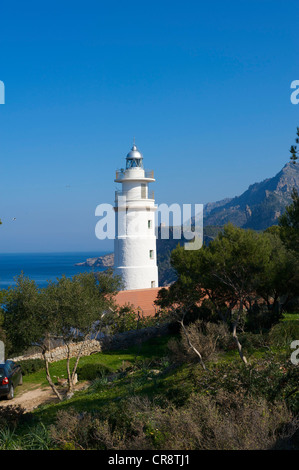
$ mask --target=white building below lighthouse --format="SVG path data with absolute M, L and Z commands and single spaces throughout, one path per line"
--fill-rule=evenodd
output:
M 143 158 L 135 144 L 126 157 L 126 169 L 116 171 L 116 177 L 115 182 L 121 183 L 122 187 L 120 191 L 116 191 L 115 196 L 115 225 L 116 231 L 114 245 L 114 272 L 122 277 L 125 290 L 130 290 L 152 288 L 158 288 L 158 273 L 156 247 L 155 224 L 155 212 L 157 208 L 155 204 L 154 196 L 153 192 L 149 191 L 148 184 L 155 181 L 153 171 L 143 169 Z

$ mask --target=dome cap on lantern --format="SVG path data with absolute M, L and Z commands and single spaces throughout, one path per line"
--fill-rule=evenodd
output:
M 137 148 L 138 147 L 134 144 L 131 150 L 127 155 L 126 159 L 142 159 L 143 157 L 142 155 Z

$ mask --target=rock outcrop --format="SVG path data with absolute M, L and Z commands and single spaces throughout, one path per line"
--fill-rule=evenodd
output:
M 299 164 L 287 163 L 279 173 L 275 176 L 258 183 L 251 185 L 243 194 L 232 199 L 227 199 L 213 203 L 206 204 L 204 208 L 204 226 L 222 226 L 229 222 L 239 227 L 257 230 L 263 230 L 278 223 L 278 218 L 284 211 L 286 206 L 292 202 L 291 196 L 293 188 L 299 189 Z
M 99 267 L 103 267 L 105 268 L 112 267 L 114 263 L 114 253 L 110 253 L 105 255 L 97 257 L 92 258 L 88 258 L 85 262 L 77 263 L 76 262 L 75 266 L 82 266 Z

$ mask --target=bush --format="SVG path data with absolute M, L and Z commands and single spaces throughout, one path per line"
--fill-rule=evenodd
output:
M 256 302 L 249 311 L 248 309 L 246 323 L 246 328 L 251 331 L 257 332 L 264 331 L 268 331 L 271 327 L 279 322 L 283 315 L 279 312 L 278 308 L 274 308 L 270 309 L 265 305 L 258 305 Z
M 92 414 L 84 413 L 79 414 L 74 411 L 60 411 L 57 416 L 56 422 L 51 429 L 51 436 L 61 449 L 66 449 L 133 450 L 241 450 L 285 448 L 292 448 L 292 440 L 298 428 L 298 422 L 294 418 L 283 402 L 272 404 L 268 404 L 263 398 L 241 397 L 236 393 L 226 393 L 220 390 L 214 398 L 206 395 L 193 394 L 182 407 L 176 407 L 169 403 L 165 403 L 161 406 L 151 402 L 146 398 L 135 397 L 119 402 L 115 413 Z
M 212 358 L 215 354 L 217 350 L 225 344 L 229 336 L 228 328 L 223 323 L 219 324 L 208 322 L 201 320 L 197 320 L 185 327 L 189 340 L 194 347 L 199 351 L 204 361 Z M 190 347 L 185 333 L 183 329 L 180 330 L 181 337 L 180 341 L 173 339 L 169 341 L 168 346 L 173 358 L 177 362 L 191 362 L 198 361 L 198 357 L 194 351 Z
M 44 361 L 41 359 L 28 359 L 26 360 L 25 360 L 17 362 L 17 364 L 21 366 L 22 372 L 23 375 L 27 375 L 38 371 L 44 369 L 45 367 Z
M 154 316 L 145 317 L 140 311 L 136 311 L 134 306 L 129 304 L 125 304 L 124 306 L 118 308 L 117 315 L 112 325 L 110 325 L 110 331 L 112 334 L 123 333 L 129 331 L 150 327 L 157 326 L 170 320 L 166 312 L 160 312 Z
M 291 313 L 298 313 L 299 311 L 299 297 L 296 297 L 287 302 L 287 303 L 284 307 L 284 312 Z
M 299 392 L 298 388 L 299 378 L 299 368 L 290 362 L 276 360 L 274 356 L 270 355 L 265 359 L 260 359 L 246 366 L 240 362 L 236 363 L 214 363 L 210 364 L 208 373 L 204 373 L 199 369 L 193 370 L 193 380 L 196 384 L 196 389 L 214 396 L 215 396 L 220 389 L 232 394 L 237 390 L 240 397 L 252 396 L 256 398 L 260 397 L 272 403 L 280 401 L 285 401 L 289 409 L 293 411 L 295 414 L 299 414 Z
M 194 307 L 194 314 L 198 315 L 197 316 L 197 319 L 202 320 L 206 322 L 218 323 L 219 321 L 219 317 L 217 313 L 216 314 L 215 309 L 211 301 L 207 299 L 204 299 L 199 307 Z
M 200 320 L 211 323 L 219 323 L 219 317 L 215 310 L 211 301 L 207 299 L 204 299 L 200 306 L 196 305 L 191 306 L 188 311 L 185 317 L 184 322 L 185 326 L 195 323 L 198 320 Z M 180 325 L 178 321 L 171 321 L 171 315 L 168 315 L 168 321 L 170 321 L 169 329 L 170 333 L 174 335 L 179 334 L 181 329 Z
M 284 321 L 272 327 L 269 333 L 269 341 L 272 346 L 279 349 L 284 349 L 289 352 L 290 348 L 290 344 L 295 340 L 299 340 L 299 321 Z
M 94 380 L 99 377 L 105 376 L 113 372 L 114 371 L 105 365 L 98 363 L 91 363 L 89 364 L 85 364 L 78 368 L 77 370 L 78 380 L 90 380 L 88 381 Z
M 0 427 L 12 428 L 16 428 L 19 423 L 23 420 L 24 420 L 25 409 L 23 408 L 19 405 L 9 405 L 5 407 L 0 407 Z
M 268 343 L 267 336 L 260 333 L 245 332 L 239 334 L 239 340 L 242 345 L 243 349 L 247 352 L 251 353 L 261 348 L 268 348 Z M 234 342 L 235 347 L 236 349 L 236 346 Z
M 156 408 L 151 419 L 151 429 L 155 430 L 153 434 L 153 443 L 155 448 L 179 450 L 183 449 L 206 450 L 235 450 L 268 449 L 274 446 L 281 426 L 290 421 L 292 417 L 283 403 L 270 406 L 263 400 L 250 398 L 241 398 L 236 394 L 230 394 L 220 391 L 215 398 L 196 394 L 192 395 L 184 407 L 177 409 L 170 407 L 166 410 Z
M 91 414 L 86 413 L 78 414 L 72 409 L 69 411 L 59 410 L 56 417 L 56 425 L 50 427 L 50 434 L 55 443 L 63 450 L 79 450 L 86 449 L 90 446 L 92 446 L 92 436 L 94 428 L 96 424 Z

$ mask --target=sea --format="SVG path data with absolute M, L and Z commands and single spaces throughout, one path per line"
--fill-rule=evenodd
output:
M 88 258 L 98 257 L 107 254 L 106 252 L 69 252 L 65 253 L 14 253 L 0 254 L 0 289 L 6 289 L 7 287 L 16 285 L 16 277 L 22 273 L 26 276 L 35 281 L 39 287 L 45 287 L 48 281 L 54 281 L 64 275 L 70 278 L 79 273 L 97 271 L 102 271 L 106 268 L 96 268 L 85 266 L 75 266 L 76 263 L 84 262 Z

